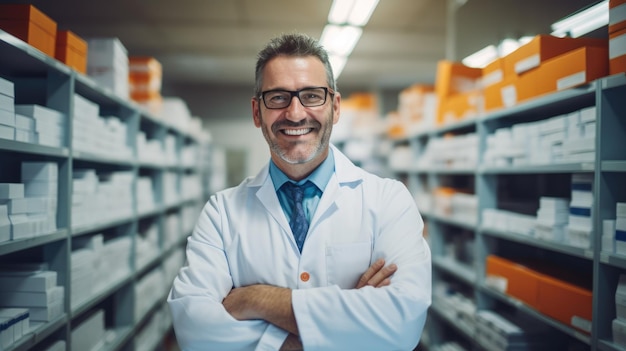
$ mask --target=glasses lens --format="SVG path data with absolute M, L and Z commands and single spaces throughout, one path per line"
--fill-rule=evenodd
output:
M 265 104 L 267 108 L 273 109 L 277 109 L 287 107 L 290 103 L 292 95 L 289 91 L 271 91 L 263 94 L 263 99 Z
M 325 103 L 326 95 L 326 90 L 323 88 L 312 88 L 310 89 L 304 89 L 299 92 L 299 98 L 303 106 L 310 107 L 319 106 Z

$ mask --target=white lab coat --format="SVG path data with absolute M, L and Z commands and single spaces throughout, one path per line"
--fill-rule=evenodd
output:
M 340 151 L 333 147 L 336 173 L 331 177 L 312 219 L 307 237 L 300 255 L 286 217 L 282 210 L 266 167 L 255 177 L 244 180 L 239 186 L 219 192 L 206 203 L 187 245 L 187 266 L 182 268 L 174 283 L 168 299 L 178 343 L 185 351 L 216 350 L 278 350 L 288 333 L 262 320 L 238 321 L 228 314 L 221 303 L 232 288 L 259 283 L 291 288 L 293 306 L 304 350 L 374 350 L 379 351 L 412 350 L 421 336 L 431 298 L 431 260 L 429 247 L 422 236 L 423 223 L 412 196 L 400 182 L 374 176 L 353 165 Z M 375 260 L 381 257 L 399 266 L 388 287 L 354 289 L 359 278 Z M 310 274 L 307 282 L 300 278 L 303 272 Z

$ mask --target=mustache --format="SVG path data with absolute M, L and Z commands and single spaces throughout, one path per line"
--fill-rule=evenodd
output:
M 272 126 L 272 133 L 276 133 L 280 130 L 286 128 L 310 128 L 321 129 L 321 123 L 315 120 L 303 120 L 298 122 L 294 122 L 289 120 L 282 120 L 275 122 Z

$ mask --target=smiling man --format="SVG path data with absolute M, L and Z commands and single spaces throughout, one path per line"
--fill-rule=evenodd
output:
M 333 125 L 339 121 L 341 96 L 337 90 L 327 53 L 314 39 L 302 34 L 287 34 L 274 39 L 259 53 L 256 69 L 255 93 L 251 102 L 254 125 L 261 129 L 269 146 L 271 158 L 267 166 L 255 176 L 244 180 L 239 186 L 219 192 L 207 202 L 188 241 L 187 262 L 175 280 L 168 299 L 179 344 L 183 350 L 413 350 L 418 343 L 431 299 L 431 265 L 429 248 L 422 236 L 423 222 L 410 193 L 400 182 L 375 176 L 355 166 L 336 148 L 329 143 Z

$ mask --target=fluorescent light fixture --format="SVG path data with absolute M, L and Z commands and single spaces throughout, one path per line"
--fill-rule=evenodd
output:
M 605 0 L 584 10 L 574 14 L 554 23 L 551 27 L 553 31 L 551 34 L 555 36 L 563 37 L 569 35 L 575 38 L 581 36 L 608 24 L 609 20 L 609 11 L 608 0 Z
M 495 60 L 499 57 L 497 48 L 493 45 L 490 45 L 470 55 L 463 59 L 462 62 L 465 66 L 478 68 L 482 68 L 486 66 Z
M 503 57 L 516 50 L 521 44 L 518 40 L 512 39 L 508 38 L 510 39 L 505 39 L 501 41 L 498 47 L 498 53 L 500 57 Z
M 377 5 L 380 0 L 334 0 L 331 7 L 328 18 L 328 22 L 334 24 L 347 24 L 355 26 L 364 26 L 368 21 Z
M 347 61 L 347 57 L 342 56 L 330 55 L 329 59 L 333 72 L 335 80 L 339 77 L 344 68 Z
M 362 29 L 360 27 L 348 26 L 340 26 L 329 24 L 324 28 L 320 41 L 320 42 L 331 55 L 347 56 L 352 52 L 362 33 Z

